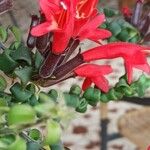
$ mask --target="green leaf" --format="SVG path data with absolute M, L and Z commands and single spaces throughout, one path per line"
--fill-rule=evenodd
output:
M 119 19 L 117 22 L 120 24 L 123 29 L 128 29 L 136 31 L 138 30 L 126 21 L 122 19 Z
M 76 95 L 65 93 L 64 94 L 64 98 L 67 106 L 69 106 L 75 108 L 79 105 L 79 97 Z
M 7 101 L 6 102 L 5 98 L 1 98 L 0 96 L 0 118 L 1 116 L 1 115 L 9 111 L 9 109 Z
M 121 30 L 121 31 L 117 36 L 118 39 L 125 42 L 128 41 L 129 37 L 129 34 L 127 30 L 125 29 Z
M 0 97 L 0 107 L 8 106 L 8 104 L 6 100 L 4 98 Z
M 137 43 L 140 39 L 140 37 L 138 36 L 137 36 L 133 37 L 133 38 L 128 41 L 132 43 Z
M 15 100 L 19 102 L 23 102 L 28 101 L 28 100 L 32 95 L 33 94 L 29 91 L 23 88 L 19 83 L 15 83 L 10 89 L 10 90 L 12 94 L 15 98 Z
M 85 98 L 81 98 L 83 99 L 80 99 L 79 104 L 76 109 L 76 111 L 81 113 L 85 113 L 87 110 L 88 103 Z
M 6 29 L 2 26 L 0 26 L 0 39 L 3 43 L 4 42 L 7 40 L 8 34 Z
M 147 90 L 150 86 L 150 78 L 149 78 L 144 75 L 142 75 L 139 79 L 139 80 L 131 84 L 131 88 L 133 88 L 137 93 L 139 97 L 143 97 L 145 94 L 146 88 Z
M 120 78 L 118 83 L 116 84 L 116 88 L 123 87 L 129 87 L 129 84 L 127 82 L 126 76 L 124 76 Z
M 13 26 L 9 28 L 10 30 L 13 34 L 17 42 L 18 40 L 20 43 L 21 39 L 21 35 L 22 37 L 20 29 L 18 27 L 14 26 Z
M 64 150 L 63 145 L 60 141 L 59 143 L 51 145 L 50 144 L 50 149 L 53 150 Z
M 106 94 L 109 100 L 119 100 L 118 96 L 122 97 L 120 96 L 122 96 L 122 94 L 114 90 L 116 89 L 113 88 L 111 89 L 110 90 L 107 94 Z M 118 95 L 118 94 L 119 94 L 120 95 Z
M 40 103 L 34 106 L 35 111 L 41 116 L 42 115 L 46 115 L 50 113 L 52 116 L 52 112 L 50 111 L 54 111 L 52 110 L 56 107 L 56 103 L 55 105 L 53 101 L 47 103 L 41 104 Z
M 13 143 L 9 146 L 7 150 L 26 150 L 27 145 L 26 147 L 26 141 L 18 136 L 17 137 L 14 143 Z
M 18 65 L 16 61 L 15 61 L 10 57 L 8 52 L 6 51 L 5 51 L 1 54 L 0 55 L 0 70 L 1 70 L 5 73 L 11 73 L 17 66 Z
M 5 135 L 0 137 L 0 149 L 4 150 L 3 149 L 5 150 L 9 148 L 7 147 L 12 144 L 16 139 L 17 138 L 13 135 L 11 134 L 9 135 Z
M 125 96 L 128 97 L 133 96 L 135 92 L 130 86 L 127 82 L 126 76 L 124 76 L 121 78 L 120 79 L 115 88 L 116 92 L 120 92 L 121 93 Z
M 28 103 L 29 104 L 32 106 L 34 106 L 38 104 L 39 104 L 39 102 L 35 94 L 34 94 L 29 98 Z
M 39 95 L 39 102 L 44 103 L 52 101 L 52 99 L 48 94 L 44 92 L 40 92 Z
M 74 84 L 71 88 L 69 93 L 72 94 L 76 95 L 80 95 L 82 91 L 80 87 L 81 86 L 75 85 Z
M 107 28 L 107 24 L 105 23 L 103 23 L 100 27 L 100 28 L 105 29 Z
M 138 35 L 138 32 L 137 31 L 128 29 L 129 35 L 129 40 Z
M 21 42 L 18 42 L 16 41 L 12 43 L 9 48 L 11 50 L 15 50 L 19 48 L 21 44 Z
M 41 145 L 39 143 L 35 142 L 28 142 L 27 145 L 27 150 L 41 150 Z
M 101 95 L 101 91 L 98 89 L 90 87 L 91 88 L 89 88 L 84 92 L 83 97 L 84 98 L 87 100 L 90 105 L 95 106 L 100 99 Z
M 104 92 L 103 94 L 102 92 L 100 101 L 104 103 L 108 103 L 110 100 Z
M 9 105 L 10 103 L 12 98 L 11 95 L 5 93 L 0 91 L 0 98 L 4 99 Z
M 36 92 L 36 88 L 35 84 L 31 83 L 27 85 L 26 88 L 26 89 L 32 93 L 33 94 L 37 93 Z
M 22 105 L 24 104 L 20 105 L 19 104 L 17 105 L 12 106 L 9 112 L 8 113 L 7 118 L 9 126 L 12 125 L 22 125 L 35 123 L 36 119 L 36 114 L 34 110 L 31 106 L 27 105 Z
M 112 17 L 118 14 L 118 12 L 114 9 L 108 8 L 104 8 L 104 13 L 106 16 L 107 17 Z
M 40 141 L 42 136 L 40 131 L 37 129 L 31 129 L 29 132 L 29 136 L 32 140 L 36 141 Z
M 49 96 L 55 101 L 57 101 L 58 95 L 58 93 L 55 89 L 51 89 L 48 93 Z
M 47 130 L 44 140 L 44 144 L 47 145 L 51 145 L 56 144 L 60 141 L 61 133 L 61 129 L 60 124 L 55 121 L 51 120 L 52 121 L 48 121 L 46 128 L 46 132 Z
M 16 48 L 16 50 L 11 52 L 10 56 L 16 61 L 24 61 L 29 65 L 31 65 L 32 62 L 31 57 L 31 51 L 26 47 L 21 44 L 17 50 Z
M 5 90 L 7 86 L 7 82 L 3 76 L 1 74 L 0 76 L 0 91 L 4 91 Z
M 115 42 L 119 40 L 114 36 L 111 36 L 108 40 L 109 44 L 111 42 Z
M 14 72 L 16 75 L 21 81 L 25 86 L 29 81 L 30 81 L 32 73 L 32 68 L 30 67 L 25 67 L 23 68 L 16 68 Z
M 120 25 L 115 21 L 114 21 L 110 23 L 108 27 L 108 29 L 112 32 L 113 36 L 117 36 L 121 31 L 122 30 Z
M 125 28 L 128 27 L 129 23 L 128 23 L 123 19 L 122 18 L 120 19 L 121 18 L 115 20 L 120 26 Z

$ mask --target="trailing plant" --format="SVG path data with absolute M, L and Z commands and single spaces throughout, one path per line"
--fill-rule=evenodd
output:
M 143 97 L 146 89 L 150 87 L 150 78 L 143 74 L 137 81 L 133 81 L 133 68 L 137 68 L 149 74 L 150 68 L 146 58 L 150 49 L 149 47 L 136 44 L 142 38 L 138 29 L 121 19 L 114 20 L 110 18 L 117 14 L 113 10 L 105 9 L 100 14 L 96 8 L 98 0 L 90 1 L 69 1 L 71 0 L 58 1 L 54 0 L 51 2 L 47 0 L 40 0 L 40 11 L 39 15 L 33 15 L 27 41 L 27 45 L 23 43 L 21 38 L 22 36 L 20 30 L 14 26 L 4 27 L 0 25 L 0 68 L 1 72 L 0 79 L 0 150 L 58 150 L 69 149 L 64 147 L 61 141 L 61 135 L 63 130 L 76 113 L 85 113 L 89 105 L 95 106 L 100 102 L 106 102 L 119 100 L 125 97 L 132 97 L 134 96 Z M 125 73 L 111 89 L 105 76 L 113 72 L 113 70 L 110 65 L 100 65 L 93 63 L 94 60 L 119 58 L 117 57 L 122 57 L 124 61 Z M 48 87 L 71 78 L 79 77 L 85 78 L 81 89 L 79 85 L 72 85 L 69 91 L 58 91 L 52 88 L 48 91 L 42 91 L 40 87 Z M 80 43 L 87 39 L 97 42 L 98 46 L 83 52 Z M 101 40 L 105 40 L 109 43 L 103 45 Z M 9 37 L 11 40 L 13 35 L 13 41 L 9 45 Z M 77 51 L 76 55 L 72 54 Z M 111 42 L 113 41 L 120 41 L 118 42 Z M 128 42 L 135 42 L 133 43 L 126 43 Z M 107 18 L 105 20 L 105 14 Z

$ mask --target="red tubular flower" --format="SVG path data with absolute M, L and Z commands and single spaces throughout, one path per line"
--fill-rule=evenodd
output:
M 40 5 L 42 13 L 44 13 L 46 20 L 45 22 L 35 27 L 31 30 L 31 34 L 35 36 L 40 36 L 52 31 L 54 31 L 53 48 L 53 52 L 57 54 L 63 52 L 68 44 L 69 41 L 71 37 L 73 31 L 74 23 L 75 12 L 76 0 L 73 1 L 69 0 L 52 0 L 54 1 L 46 0 L 40 0 Z
M 84 25 L 80 26 L 81 25 L 77 26 L 75 24 L 76 29 L 77 28 L 74 33 L 74 37 L 75 36 L 79 37 L 80 40 L 89 39 L 93 41 L 96 41 L 100 39 L 105 39 L 111 36 L 111 32 L 107 30 L 103 29 L 98 29 L 99 26 L 105 21 L 105 17 L 104 14 L 99 14 L 95 16 L 90 18 Z
M 132 76 L 133 68 L 137 68 L 144 71 L 148 73 L 150 72 L 150 67 L 148 63 L 147 62 L 146 57 L 146 53 L 144 53 L 144 50 L 150 50 L 150 48 L 147 48 L 139 45 L 128 43 L 123 42 L 119 42 L 117 43 L 112 43 L 105 45 L 94 48 L 87 51 L 82 54 L 84 61 L 87 62 L 100 59 L 111 59 L 119 57 L 121 57 L 124 59 L 125 63 L 125 68 L 127 73 L 128 79 L 128 83 L 131 83 L 132 79 Z
M 98 0 L 92 0 L 94 1 L 88 0 L 40 0 L 40 4 L 41 12 L 45 15 L 46 21 L 43 23 L 38 25 L 31 30 L 31 34 L 34 36 L 41 36 L 48 33 L 49 32 L 53 32 L 54 34 L 53 38 L 52 49 L 53 53 L 57 54 L 61 54 L 66 48 L 71 38 L 71 37 L 78 38 L 79 38 L 79 40 L 89 39 L 97 42 L 100 39 L 104 39 L 110 37 L 111 35 L 110 31 L 108 31 L 104 29 L 98 29 L 98 28 L 105 20 L 105 16 L 102 14 L 98 14 L 98 12 L 96 8 L 97 3 L 98 5 Z
M 111 32 L 107 30 L 103 29 L 98 29 L 99 26 L 105 21 L 105 17 L 104 14 L 98 14 L 98 12 L 96 8 L 97 4 L 98 4 L 98 0 L 92 0 L 94 1 L 88 0 L 80 0 L 77 5 L 77 11 L 75 23 L 75 27 L 73 36 L 76 37 L 78 37 L 80 40 L 89 39 L 93 41 L 98 41 L 100 39 L 105 39 L 111 36 Z
M 60 29 L 61 27 L 62 31 L 60 32 L 55 32 L 54 35 L 53 39 L 53 43 L 52 47 L 53 46 L 52 50 L 55 54 L 59 54 L 63 52 L 64 52 L 64 51 L 69 43 L 69 42 L 71 38 L 73 33 L 74 24 L 75 12 L 76 14 L 75 9 L 77 1 L 78 0 L 72 0 L 74 1 L 68 0 L 66 0 L 68 8 L 64 11 L 65 12 L 61 14 L 62 16 L 58 18 L 62 18 L 59 21 L 59 23 L 61 23 Z
M 78 76 L 85 77 L 85 82 L 84 80 L 83 85 L 82 87 L 84 91 L 86 89 L 93 83 L 100 89 L 105 92 L 108 92 L 109 88 L 108 82 L 106 78 L 103 76 L 112 72 L 112 68 L 108 65 L 102 65 L 102 66 L 94 64 L 87 64 L 82 66 L 81 66 L 75 69 L 74 71 Z

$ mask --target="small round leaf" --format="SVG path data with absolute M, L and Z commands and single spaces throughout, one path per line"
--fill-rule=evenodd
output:
M 41 139 L 41 132 L 37 129 L 33 129 L 29 131 L 29 137 L 34 140 L 36 141 Z
M 44 140 L 44 144 L 47 145 L 52 145 L 58 143 L 60 141 L 61 133 L 61 129 L 60 124 L 55 121 L 48 121 L 46 129 L 46 132 L 47 130 L 46 135 Z
M 26 144 L 25 140 L 24 140 L 18 136 L 15 141 L 15 142 L 11 144 L 8 148 L 8 150 L 26 150 L 27 147 Z
M 36 120 L 36 115 L 34 110 L 31 106 L 27 105 L 14 105 L 10 110 L 8 113 L 7 118 L 9 126 L 10 125 L 18 125 L 27 124 L 34 123 Z
M 82 91 L 80 87 L 77 85 L 73 85 L 70 90 L 70 94 L 80 95 Z

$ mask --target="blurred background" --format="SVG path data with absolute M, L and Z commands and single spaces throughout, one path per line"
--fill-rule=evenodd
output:
M 143 122 L 144 114 L 148 115 L 145 109 L 142 115 L 137 113 L 147 107 L 143 106 L 126 102 L 119 101 L 117 102 L 111 102 L 107 104 L 102 104 L 99 106 L 92 108 L 89 107 L 88 111 L 85 115 L 77 114 L 76 116 L 69 126 L 69 128 L 64 131 L 63 135 L 63 143 L 67 146 L 72 150 L 101 150 L 99 149 L 106 150 L 106 139 L 108 134 L 113 135 L 110 139 L 107 144 L 107 150 L 139 150 L 145 150 L 141 148 L 145 147 L 142 140 L 146 140 L 144 138 L 150 143 L 150 131 L 148 127 L 148 122 L 147 126 L 141 127 L 139 131 L 137 125 L 131 133 L 130 130 L 125 130 L 126 133 L 129 132 L 128 137 L 120 137 L 119 132 L 120 134 L 121 129 L 132 128 L 132 124 L 140 124 L 140 121 Z M 25 42 L 27 37 L 28 31 L 30 24 L 30 18 L 31 14 L 35 14 L 38 13 L 38 0 L 14 0 L 12 10 L 9 11 L 0 15 L 0 24 L 4 26 L 14 25 L 19 26 L 23 33 L 23 41 Z M 124 74 L 123 63 L 122 59 L 117 59 L 113 60 L 107 60 L 99 61 L 100 64 L 112 64 L 114 71 L 108 78 L 112 87 L 118 80 L 120 76 Z M 101 0 L 100 7 L 105 6 L 117 9 L 126 2 L 131 8 L 134 4 L 134 0 L 127 1 L 125 0 Z M 73 79 L 62 83 L 54 87 L 59 89 L 64 90 L 69 89 L 70 85 L 79 82 L 77 83 L 81 84 L 81 79 Z M 86 41 L 81 46 L 83 50 L 94 46 L 96 44 Z M 130 117 L 125 120 L 121 121 L 127 114 L 131 115 L 134 111 L 135 118 Z M 136 78 L 142 73 L 136 71 L 134 78 Z M 146 96 L 150 95 L 150 91 L 146 91 Z M 140 136 L 140 141 L 134 137 Z M 146 116 L 145 120 L 150 118 Z M 135 132 L 138 135 L 133 136 Z M 130 119 L 133 123 L 130 124 Z M 127 124 L 122 124 L 123 121 Z M 107 133 L 105 132 L 107 127 Z M 142 129 L 148 129 L 145 131 Z M 142 134 L 146 134 L 147 138 L 146 136 Z

